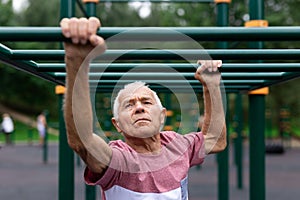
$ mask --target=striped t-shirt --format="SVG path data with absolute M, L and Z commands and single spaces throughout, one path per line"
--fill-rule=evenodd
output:
M 144 154 L 138 153 L 121 140 L 113 141 L 109 144 L 112 149 L 112 156 L 110 164 L 104 175 L 97 180 L 94 175 L 87 167 L 85 171 L 85 180 L 88 185 L 100 185 L 102 189 L 102 199 L 105 200 L 188 200 L 187 177 L 188 171 L 191 166 L 203 163 L 205 155 L 204 140 L 203 136 L 200 132 L 183 135 L 170 131 L 165 131 L 161 133 L 162 150 L 157 154 Z

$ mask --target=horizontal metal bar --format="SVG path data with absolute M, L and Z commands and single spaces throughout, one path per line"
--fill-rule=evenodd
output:
M 288 60 L 292 59 L 296 60 L 300 59 L 300 50 L 296 49 L 276 49 L 268 50 L 264 49 L 260 50 L 249 49 L 245 49 L 213 50 L 179 50 L 176 49 L 172 50 L 113 50 L 109 50 L 101 56 L 99 56 L 99 59 L 110 60 L 120 59 L 121 60 L 157 60 L 188 60 L 211 59 L 234 60 L 270 60 L 279 60 L 277 59 Z
M 195 72 L 195 70 L 198 66 L 198 64 L 184 63 L 91 63 L 91 71 L 96 72 L 126 72 L 130 70 L 134 70 L 143 72 L 152 71 L 165 71 L 171 68 L 177 71 L 182 72 Z M 300 63 L 223 63 L 222 67 L 219 70 L 222 72 L 300 72 Z M 65 63 L 37 63 L 37 70 L 41 72 L 65 72 Z
M 10 49 L 4 45 L 0 44 L 0 62 L 1 62 L 10 66 L 18 70 L 25 71 L 25 72 L 41 78 L 55 83 L 62 84 L 63 82 L 63 81 L 55 79 L 54 77 L 47 73 L 45 73 L 37 71 L 37 63 L 33 61 L 23 60 L 11 60 L 10 58 L 12 54 L 12 53 L 11 49 Z
M 65 51 L 63 50 L 11 50 L 12 52 L 11 59 L 20 60 L 61 60 L 63 61 L 65 53 Z
M 139 2 L 143 2 L 160 3 L 212 3 L 216 1 L 214 0 L 166 0 L 168 1 L 164 0 L 102 0 L 98 2 L 102 3 L 106 2 L 119 3 L 124 3 Z
M 191 88 L 187 89 L 188 88 L 167 88 L 156 86 L 150 86 L 150 88 L 157 92 L 162 93 L 195 93 L 193 92 L 198 93 L 204 92 L 203 91 L 202 87 L 193 87 L 191 91 Z M 225 89 L 224 88 L 224 92 L 229 93 L 237 93 L 243 91 L 249 91 L 250 89 L 250 87 L 246 86 L 234 87 L 230 87 L 230 86 Z M 97 93 L 110 93 L 116 90 L 120 90 L 122 88 L 120 87 L 93 87 L 95 88 L 91 88 L 91 90 L 96 90 Z
M 188 60 L 211 59 L 234 60 L 300 60 L 300 50 L 298 49 L 245 49 L 209 50 L 197 50 L 191 49 L 187 50 L 169 49 L 167 50 L 108 50 L 103 54 L 96 59 L 113 61 L 120 60 L 183 60 L 190 61 Z M 12 50 L 11 59 L 22 60 L 64 60 L 64 50 Z
M 227 88 L 226 91 L 226 93 L 235 93 L 246 92 L 250 90 L 249 88 Z M 116 88 L 93 88 L 92 90 L 96 91 L 98 93 L 111 93 L 116 90 L 114 89 Z M 155 91 L 159 93 L 168 93 L 173 94 L 174 92 L 168 89 L 162 88 L 151 88 Z M 180 93 L 187 94 L 191 93 L 191 91 L 186 89 L 176 89 L 175 93 Z M 201 93 L 204 91 L 200 88 L 193 88 L 193 93 Z
M 171 85 L 160 85 L 148 83 L 149 87 L 153 89 L 171 89 L 175 90 L 177 89 L 186 90 L 191 88 L 195 89 L 199 89 L 202 90 L 202 86 L 201 85 L 197 86 L 199 85 L 182 86 L 178 85 L 173 86 Z M 93 89 L 98 88 L 114 89 L 116 89 L 118 90 L 123 88 L 125 86 L 123 85 L 93 85 L 89 88 Z M 241 85 L 233 86 L 229 85 L 224 87 L 225 91 L 227 89 L 244 89 L 242 90 L 248 89 L 251 87 L 246 85 Z
M 178 85 L 182 85 L 180 86 L 186 85 L 201 86 L 201 83 L 197 80 L 162 80 L 156 81 L 158 80 L 152 80 L 148 79 L 143 81 L 147 83 L 158 84 L 171 85 L 175 86 Z M 248 86 L 253 85 L 263 84 L 267 82 L 266 80 L 250 80 L 246 79 L 248 80 L 221 80 L 221 83 L 228 86 L 229 85 L 244 85 Z M 93 85 L 98 84 L 105 86 L 103 85 L 112 85 L 119 84 L 123 85 L 134 82 L 135 80 L 130 79 L 110 80 L 104 80 L 100 79 L 102 80 L 90 80 L 89 83 Z
M 150 87 L 163 88 L 168 88 L 166 87 L 175 88 L 187 88 L 191 87 L 196 88 L 203 88 L 201 84 L 195 85 L 163 85 L 156 84 L 152 82 L 147 82 L 147 83 Z M 93 84 L 95 85 L 91 85 L 91 88 L 97 87 L 110 88 L 118 88 L 120 89 L 124 87 L 124 85 L 120 84 L 101 85 L 97 85 Z M 249 88 L 249 86 L 247 85 L 226 85 L 227 88 Z M 129 83 L 131 83 L 130 81 Z
M 134 73 L 130 72 L 126 73 L 114 73 L 107 72 L 103 73 L 90 73 L 89 76 L 91 80 L 98 80 L 100 79 L 113 81 L 112 80 L 126 79 L 135 80 L 153 80 L 157 81 L 164 80 L 194 80 L 194 73 L 155 73 L 150 72 L 146 73 L 145 72 L 139 73 Z M 263 79 L 279 79 L 283 76 L 283 72 L 277 72 L 275 73 L 222 73 L 222 79 L 227 80 L 235 80 L 248 79 L 252 80 Z M 54 76 L 59 79 L 64 79 L 66 75 L 66 73 L 62 72 L 57 72 L 53 74 L 55 75 Z
M 300 77 L 300 72 L 284 72 L 281 78 L 279 79 L 274 80 L 271 82 L 266 82 L 260 85 L 254 86 L 255 87 L 259 87 L 259 86 L 263 87 L 275 85 L 280 83 L 284 83 L 285 82 L 293 79 L 298 78 Z
M 289 26 L 291 27 L 283 26 L 274 27 L 255 28 L 237 27 L 103 27 L 99 29 L 98 34 L 108 41 L 151 41 L 190 41 L 194 40 L 199 41 L 300 41 L 300 26 Z M 64 38 L 59 27 L 0 27 L 0 41 L 31 41 L 42 42 L 65 41 L 68 39 Z
M 1 62 L 10 66 L 16 69 L 27 73 L 43 79 L 57 84 L 64 84 L 64 81 L 62 80 L 57 79 L 53 76 L 47 73 L 41 72 L 36 71 L 35 62 L 31 61 L 20 61 L 12 60 L 8 59 L 8 57 L 2 55 L 4 54 L 0 54 L 0 62 Z

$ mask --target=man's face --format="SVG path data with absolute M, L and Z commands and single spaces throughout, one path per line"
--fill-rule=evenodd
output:
M 141 138 L 146 138 L 151 137 L 159 133 L 161 127 L 164 122 L 165 116 L 165 109 L 160 107 L 155 100 L 153 93 L 148 87 L 143 86 L 133 91 L 124 91 L 120 96 L 119 100 L 120 102 L 118 110 L 119 111 L 118 120 L 112 119 L 113 123 L 118 131 L 130 136 Z

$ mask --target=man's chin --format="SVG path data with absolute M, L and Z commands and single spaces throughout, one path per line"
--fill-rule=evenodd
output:
M 159 134 L 159 130 L 157 131 L 149 130 L 149 127 L 145 126 L 139 126 L 136 130 L 136 132 L 129 134 L 130 136 L 138 138 L 147 138 L 152 137 L 157 134 Z

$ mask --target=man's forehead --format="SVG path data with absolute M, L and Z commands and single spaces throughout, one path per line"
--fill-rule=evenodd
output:
M 125 100 L 129 100 L 133 98 L 138 98 L 143 97 L 148 98 L 152 98 L 154 99 L 153 91 L 149 88 L 145 86 L 144 86 L 142 87 L 141 87 L 132 91 L 133 90 L 126 89 L 121 92 L 119 100 L 121 101 L 119 102 L 123 102 Z

